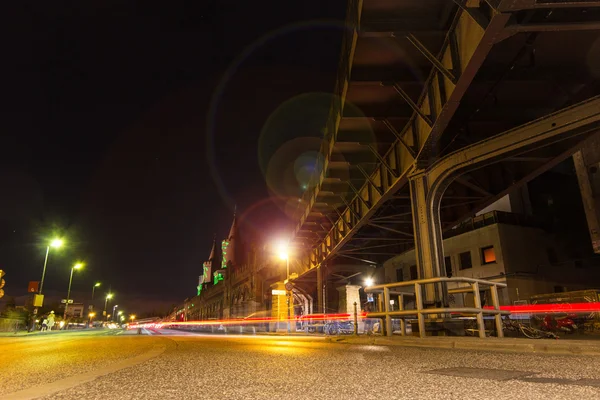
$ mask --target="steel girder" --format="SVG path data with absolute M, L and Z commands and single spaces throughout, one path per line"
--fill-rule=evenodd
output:
M 442 158 L 426 169 L 416 170 L 409 175 L 413 213 L 413 224 L 415 233 L 417 262 L 421 279 L 443 276 L 443 252 L 442 231 L 440 215 L 440 206 L 443 193 L 456 177 L 469 171 L 517 155 L 578 135 L 590 134 L 600 130 L 600 96 L 599 96 L 522 126 L 474 144 Z M 440 287 L 430 287 L 425 290 L 428 303 L 443 301 L 441 297 L 443 292 Z
M 393 197 L 396 192 L 408 182 L 407 175 L 413 168 L 423 169 L 436 161 L 436 145 L 458 107 L 461 100 L 494 44 L 521 30 L 530 31 L 535 29 L 516 25 L 512 17 L 514 12 L 543 7 L 541 2 L 526 0 L 488 0 L 485 7 L 472 7 L 485 2 L 456 0 L 460 6 L 451 25 L 441 50 L 437 56 L 433 56 L 413 35 L 406 34 L 415 47 L 431 61 L 432 67 L 420 98 L 415 102 L 408 98 L 397 83 L 391 82 L 392 86 L 411 108 L 414 113 L 404 128 L 391 131 L 397 139 L 383 155 L 372 149 L 378 162 L 370 176 L 366 176 L 363 185 L 359 187 L 349 181 L 349 188 L 356 194 L 352 199 L 340 198 L 347 208 L 335 211 L 339 216 L 325 237 L 315 245 L 302 265 L 307 269 L 317 266 L 331 258 L 350 240 L 357 230 L 366 225 L 380 206 Z M 332 104 L 321 152 L 325 159 L 322 171 L 309 185 L 313 189 L 305 192 L 301 204 L 306 207 L 300 211 L 297 233 L 302 228 L 319 196 L 322 183 L 327 176 L 329 160 L 335 147 L 350 77 L 350 73 L 361 22 L 362 0 L 350 0 L 346 24 L 349 29 L 343 40 L 342 53 L 335 93 L 339 98 Z M 581 4 L 571 2 L 557 7 L 594 7 L 597 2 Z M 538 24 L 544 30 L 554 29 Z M 596 29 L 594 25 L 584 29 Z
M 439 56 L 439 66 L 452 71 L 452 75 L 440 72 L 440 68 L 433 68 L 425 86 L 426 90 L 416 103 L 411 104 L 415 111 L 412 117 L 390 148 L 384 155 L 374 152 L 379 162 L 370 178 L 365 180 L 361 188 L 356 188 L 357 195 L 347 203 L 347 208 L 341 213 L 340 218 L 320 244 L 312 250 L 305 267 L 311 268 L 323 262 L 330 257 L 349 240 L 356 230 L 365 224 L 379 206 L 391 198 L 398 189 L 407 183 L 406 175 L 416 161 L 422 166 L 422 160 L 429 161 L 432 150 L 432 144 L 439 138 L 457 109 L 462 98 L 480 67 L 510 18 L 510 14 L 502 14 L 492 10 L 488 24 L 484 29 L 469 14 L 458 10 Z M 333 103 L 326 135 L 321 151 L 325 156 L 323 172 L 309 186 L 314 189 L 306 192 L 302 202 L 307 208 L 301 216 L 297 230 L 300 230 L 315 202 L 328 166 L 328 162 L 336 142 L 336 138 L 350 76 L 349 74 L 360 23 L 360 9 L 348 14 L 347 25 L 352 28 L 345 40 L 341 61 L 347 63 L 340 71 L 339 78 L 336 88 L 341 94 L 339 104 Z M 363 6 L 361 1 L 353 1 L 357 7 Z M 350 50 L 345 47 L 350 40 L 352 44 Z

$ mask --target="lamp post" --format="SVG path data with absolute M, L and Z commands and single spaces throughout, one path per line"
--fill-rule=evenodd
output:
M 69 301 L 70 299 L 70 294 L 72 281 L 74 270 L 78 270 L 82 268 L 84 264 L 78 263 L 71 268 L 71 270 L 67 296 L 64 313 L 63 318 L 63 320 L 66 320 L 67 313 Z
M 63 240 L 58 238 L 54 238 L 47 247 L 43 268 L 42 275 L 38 292 L 39 295 L 42 295 L 42 292 L 46 269 L 49 256 L 49 252 L 51 247 L 56 248 L 60 248 L 63 244 Z M 34 306 L 33 310 L 32 321 L 30 331 L 35 330 L 35 320 L 37 315 L 38 309 L 37 303 L 38 302 L 34 301 Z M 43 306 L 40 303 L 39 306 Z M 36 300 L 35 297 L 34 295 L 34 300 Z
M 112 320 L 114 323 L 114 318 L 116 309 L 118 306 L 119 305 L 115 305 L 114 304 L 111 318 L 111 322 Z
M 108 293 L 106 296 L 104 309 L 103 314 L 103 316 L 107 317 L 107 312 L 106 314 L 108 300 L 112 298 L 113 296 L 113 294 L 112 293 Z M 109 319 L 107 318 L 106 318 L 107 320 Z
M 91 300 L 92 302 L 93 303 L 94 297 L 95 288 L 101 286 L 101 282 L 96 282 L 93 286 L 92 292 L 92 296 Z M 92 303 L 92 306 L 94 305 Z
M 291 293 L 287 288 L 287 284 L 289 281 L 290 275 L 289 264 L 289 260 L 288 245 L 280 245 L 279 255 L 280 259 L 285 260 L 286 262 L 286 292 L 287 314 L 287 332 L 291 334 L 291 315 L 290 310 L 292 301 L 290 303 Z

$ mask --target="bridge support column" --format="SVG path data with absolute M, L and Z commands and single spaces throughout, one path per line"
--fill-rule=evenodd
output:
M 582 199 L 593 249 L 595 253 L 600 253 L 600 137 L 596 135 L 592 140 L 588 140 L 583 148 L 573 155 L 573 159 L 579 184 Z
M 321 266 L 322 265 L 318 265 L 316 270 L 317 278 L 317 308 L 313 311 L 316 313 L 325 313 L 324 295 L 323 278 L 323 270 Z
M 427 171 L 414 172 L 409 178 L 410 182 L 410 191 L 415 243 L 415 248 L 419 279 L 433 278 L 442 276 L 445 270 L 442 266 L 443 259 L 442 232 L 439 205 L 442 193 L 435 193 L 436 189 L 430 190 Z M 447 296 L 444 295 L 442 285 L 425 285 L 424 306 L 440 305 Z

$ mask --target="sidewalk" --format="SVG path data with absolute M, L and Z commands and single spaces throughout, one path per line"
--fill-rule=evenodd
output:
M 554 355 L 581 355 L 600 356 L 600 341 L 596 340 L 540 339 L 512 338 L 497 338 L 493 337 L 485 338 L 463 337 L 430 337 L 424 338 L 396 336 L 392 337 L 376 336 L 337 336 L 326 339 L 332 343 L 363 345 L 399 346 L 429 348 L 470 350 L 479 351 L 492 351 L 522 353 L 536 353 Z

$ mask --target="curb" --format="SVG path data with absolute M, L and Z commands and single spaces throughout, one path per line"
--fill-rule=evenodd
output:
M 395 338 L 379 337 L 372 338 L 338 337 L 326 338 L 326 342 L 350 345 L 373 345 L 447 349 L 479 351 L 490 351 L 516 353 L 529 353 L 555 355 L 573 355 L 600 356 L 600 342 L 589 343 L 576 341 L 552 341 L 541 339 L 504 339 L 490 338 L 480 339 L 462 338 L 432 339 Z

